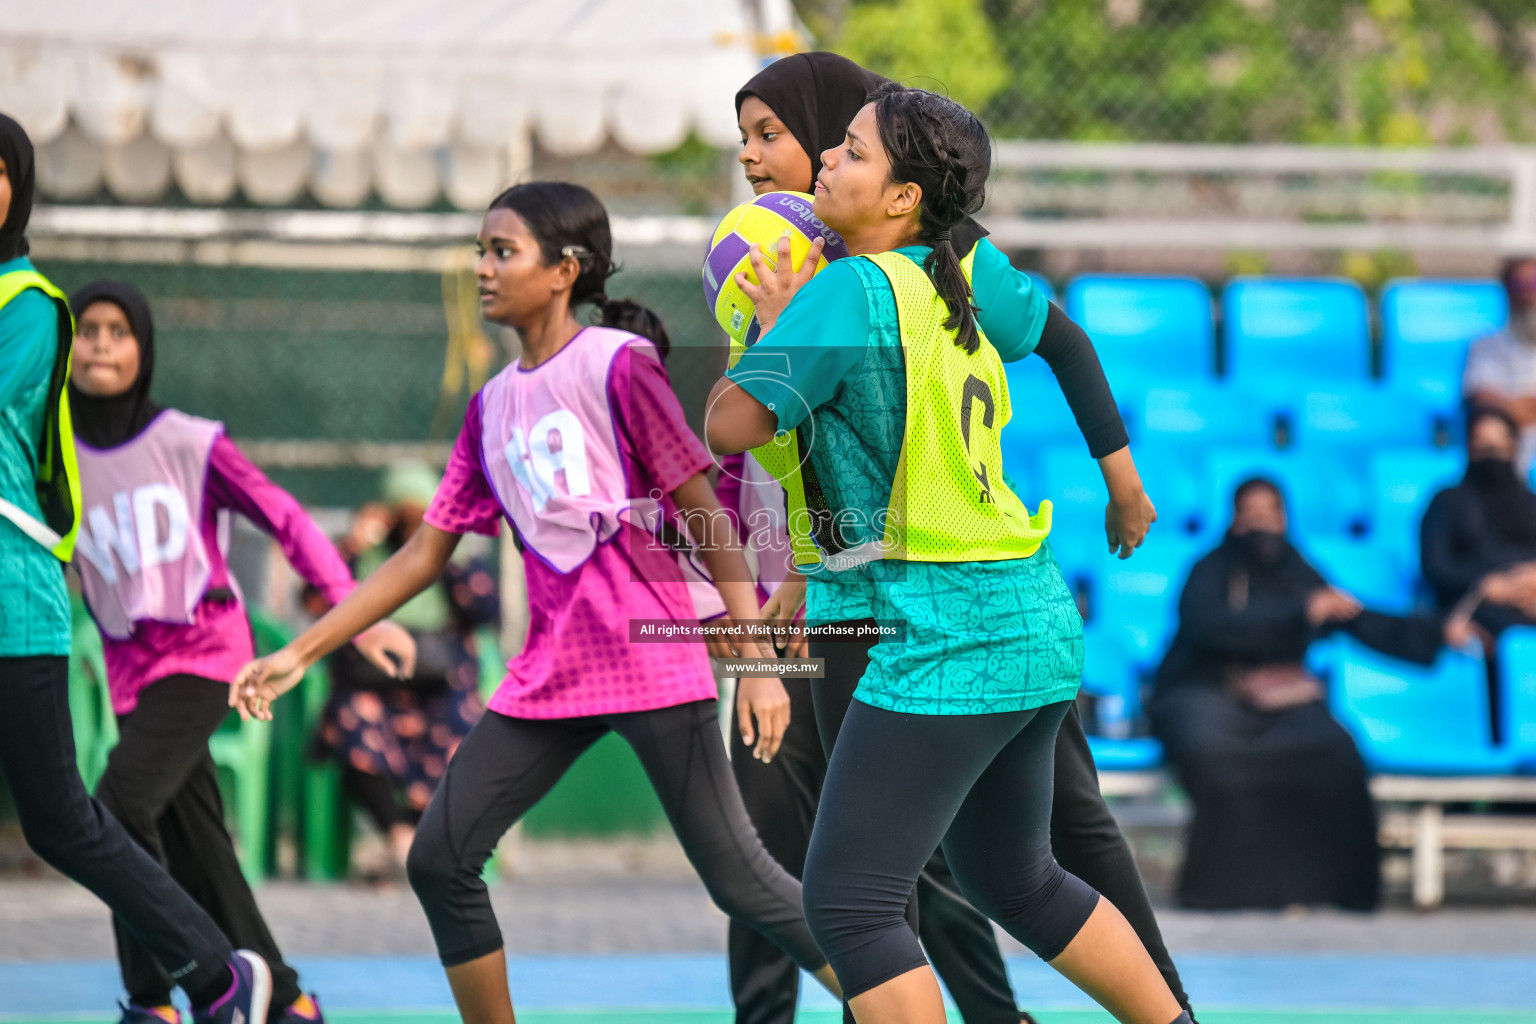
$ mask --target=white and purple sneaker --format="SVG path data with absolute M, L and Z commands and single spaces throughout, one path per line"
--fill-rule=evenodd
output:
M 272 988 L 270 969 L 265 961 L 259 954 L 246 950 L 236 950 L 228 962 L 234 977 L 229 990 L 221 997 L 207 1007 L 194 1009 L 192 1015 L 193 1024 L 266 1024 Z

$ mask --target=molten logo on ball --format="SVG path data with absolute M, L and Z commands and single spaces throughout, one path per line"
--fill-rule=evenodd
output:
M 733 357 L 756 340 L 760 330 L 752 303 L 736 284 L 735 275 L 742 271 L 753 284 L 758 283 L 748 254 L 752 244 L 757 244 L 768 267 L 776 268 L 778 240 L 789 233 L 792 265 L 798 266 L 805 259 L 815 238 L 824 238 L 826 243 L 817 266 L 818 271 L 831 261 L 847 255 L 847 248 L 840 237 L 815 216 L 812 207 L 813 197 L 803 192 L 775 192 L 764 194 L 731 210 L 716 229 L 702 272 L 705 297 L 717 321 L 732 340 Z

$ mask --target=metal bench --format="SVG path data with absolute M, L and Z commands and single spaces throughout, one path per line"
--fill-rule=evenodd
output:
M 1439 906 L 1444 896 L 1444 851 L 1448 849 L 1505 849 L 1536 850 L 1536 816 L 1526 817 L 1445 813 L 1444 806 L 1450 803 L 1491 802 L 1536 802 L 1536 776 L 1504 776 L 1438 777 L 1380 774 L 1371 779 L 1372 794 L 1379 803 L 1389 805 L 1381 816 L 1380 841 L 1385 849 L 1409 849 L 1412 863 L 1412 893 L 1414 905 L 1423 910 Z

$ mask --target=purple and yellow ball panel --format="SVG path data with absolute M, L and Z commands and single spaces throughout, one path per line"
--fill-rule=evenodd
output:
M 735 345 L 751 345 L 761 333 L 752 302 L 735 280 L 738 273 L 754 284 L 758 283 L 751 264 L 750 247 L 757 244 L 767 266 L 776 269 L 778 241 L 788 235 L 792 264 L 799 264 L 807 257 L 814 239 L 822 236 L 827 242 L 816 268 L 818 273 L 831 260 L 847 254 L 843 241 L 813 214 L 811 196 L 803 193 L 779 192 L 762 195 L 731 210 L 718 225 L 702 270 L 705 298 L 714 316 Z

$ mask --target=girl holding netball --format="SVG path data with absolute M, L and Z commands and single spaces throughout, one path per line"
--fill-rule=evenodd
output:
M 254 654 L 250 626 L 226 559 L 229 513 L 238 512 L 276 539 L 294 568 L 333 603 L 351 592 L 353 579 L 325 536 L 291 496 L 271 483 L 224 434 L 221 424 L 155 405 L 150 395 L 155 353 L 153 320 L 146 300 L 132 284 L 102 279 L 80 288 L 70 299 L 77 325 L 71 365 L 70 402 L 77 442 L 84 514 L 75 561 L 87 606 L 102 635 L 108 687 L 120 734 L 95 794 L 137 841 L 191 891 L 233 942 L 259 952 L 271 968 L 273 1020 L 282 1024 L 323 1020 L 315 1001 L 300 990 L 296 972 L 283 960 L 240 868 L 225 820 L 208 740 L 229 715 L 229 683 Z M 122 1020 L 126 1024 L 179 1020 L 170 998 L 173 981 L 125 922 L 114 916 L 120 968 L 129 999 Z M 398 670 L 387 654 L 409 662 L 414 644 L 400 627 L 384 623 L 356 639 L 358 650 L 393 676 Z
M 840 729 L 804 869 L 807 918 L 843 984 L 856 1019 L 868 1023 L 944 1021 L 941 991 L 903 914 L 917 877 L 939 843 L 966 898 L 1128 1024 L 1167 1024 L 1188 1019 L 1123 914 L 1051 857 L 1050 825 L 1055 737 L 1081 682 L 1082 624 L 1048 544 L 1049 506 L 1032 516 L 1004 478 L 998 434 L 1011 415 L 1001 359 L 1019 354 L 1017 345 L 992 343 L 977 324 L 971 278 L 954 244 L 955 232 L 982 203 L 991 150 L 985 130 L 965 108 L 933 94 L 891 85 L 855 116 L 843 144 L 823 152 L 815 213 L 842 236 L 852 255 L 810 279 L 810 266 L 794 273 L 781 247 L 780 273 L 770 277 L 754 259 L 761 286 L 753 295 L 764 334 L 712 393 L 707 437 L 716 452 L 746 451 L 812 419 L 817 442 L 807 452 L 838 530 L 826 550 L 829 565 L 862 568 L 868 577 L 854 584 L 875 618 L 903 623 L 905 638 L 877 643 Z M 1124 446 L 1100 459 L 1112 495 L 1106 524 L 1111 545 L 1127 556 L 1144 538 L 1155 514 Z
M 848 124 L 885 79 L 834 53 L 812 52 L 776 60 L 748 82 L 736 96 L 742 143 L 739 159 L 755 192 L 810 191 L 821 168 L 821 152 L 842 142 Z M 952 231 L 951 243 L 963 266 L 968 257 L 977 322 L 1005 360 L 1037 354 L 1052 367 L 1082 430 L 1091 457 L 1102 458 L 1126 446 L 1127 434 L 1089 338 L 985 237 L 985 229 L 968 218 Z M 774 858 L 797 872 L 802 867 L 827 756 L 868 662 L 873 639 L 830 641 L 813 635 L 809 654 L 824 660 L 825 676 L 814 683 L 785 680 L 793 703 L 815 704 L 815 728 L 790 732 L 776 760 L 766 765 L 745 757 L 732 761 L 749 811 Z M 1182 1006 L 1190 1008 L 1176 968 L 1167 950 L 1128 845 L 1104 800 L 1076 706 L 1063 719 L 1056 743 L 1051 828 L 1052 852 L 1060 863 L 1103 894 L 1131 923 Z M 916 888 L 921 941 L 968 1024 L 1011 1024 L 1019 1019 L 1007 973 L 989 923 L 957 894 L 941 849 L 925 868 Z M 739 1024 L 790 1024 L 798 973 L 751 935 L 733 930 L 730 948 Z M 838 625 L 846 635 L 873 614 L 855 583 L 863 572 L 835 573 L 820 565 L 811 573 L 809 623 Z M 807 578 L 796 573 L 768 599 L 763 618 L 788 621 L 806 598 Z M 723 471 L 742 457 L 721 458 Z
M 244 712 L 266 716 L 269 701 L 295 684 L 306 666 L 437 579 L 463 532 L 495 533 L 503 516 L 512 524 L 524 558 L 530 609 L 529 637 L 482 718 L 460 747 L 419 826 L 406 868 L 432 929 L 462 1016 L 472 1024 L 505 1024 L 513 1020 L 504 953 L 480 869 L 503 834 L 552 787 L 581 753 L 610 730 L 634 747 L 689 858 L 722 910 L 760 931 L 836 993 L 836 981 L 804 922 L 799 884 L 763 850 L 734 786 L 716 719 L 716 687 L 703 645 L 696 642 L 646 643 L 646 626 L 698 618 L 676 548 L 657 540 L 680 518 L 693 536 L 732 620 L 754 620 L 759 607 L 734 530 L 710 538 L 701 524 L 723 519 L 705 474 L 711 458 L 686 425 L 661 363 L 668 344 L 665 329 L 649 309 L 604 295 L 613 268 L 608 214 L 592 192 L 572 184 L 544 182 L 515 186 L 493 201 L 482 225 L 477 273 L 484 316 L 520 331 L 522 354 L 472 400 L 441 486 L 413 538 L 342 603 L 284 649 L 245 668 L 235 695 Z M 772 757 L 787 726 L 788 703 L 779 680 L 746 678 L 741 682 L 740 713 L 759 757 Z M 586 302 L 598 306 L 599 325 L 583 328 L 573 310 Z M 747 657 L 765 653 L 745 638 L 735 645 Z

